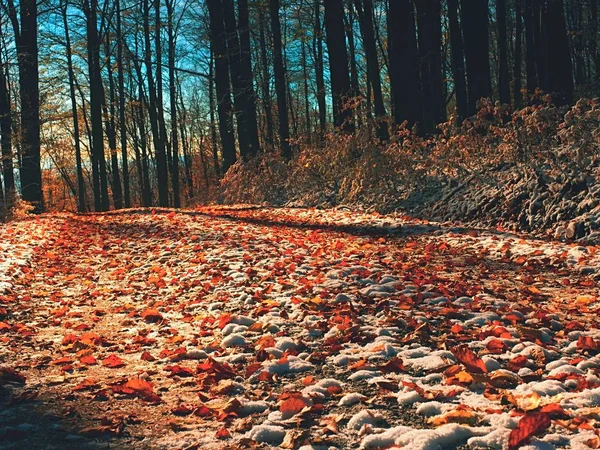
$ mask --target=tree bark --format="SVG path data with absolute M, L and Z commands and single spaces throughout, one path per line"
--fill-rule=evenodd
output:
M 467 79 L 469 115 L 475 114 L 477 110 L 477 105 L 481 98 L 492 98 L 489 58 L 488 15 L 488 0 L 461 0 L 461 13 L 467 75 Z
M 458 0 L 448 0 L 448 12 L 450 39 L 451 53 L 452 57 L 451 64 L 454 83 L 457 112 L 457 120 L 459 124 L 468 116 L 468 102 L 465 72 L 464 54 L 463 39 L 458 18 Z
M 121 18 L 122 14 L 121 7 L 121 0 L 116 0 L 116 28 L 117 50 L 117 74 L 118 86 L 119 108 L 119 128 L 122 166 L 123 176 L 124 198 L 124 204 L 125 208 L 131 207 L 131 194 L 129 170 L 129 164 L 127 150 L 127 131 L 126 126 L 125 103 L 124 73 L 123 60 L 123 38 L 121 24 Z
M 373 97 L 375 118 L 377 125 L 377 137 L 381 140 L 386 142 L 389 138 L 389 134 L 385 120 L 387 115 L 385 108 L 381 84 L 381 79 L 373 21 L 373 7 L 372 0 L 355 0 L 355 4 L 358 14 L 367 63 L 367 69 Z
M 414 11 L 412 0 L 392 0 L 389 5 L 388 20 L 390 75 L 393 98 L 395 123 L 399 125 L 406 121 L 409 128 L 421 122 L 421 115 L 420 98 L 417 74 L 417 50 Z
M 272 150 L 274 147 L 274 129 L 272 109 L 272 101 L 270 89 L 270 77 L 269 64 L 267 54 L 267 41 L 265 33 L 266 20 L 263 13 L 263 9 L 259 7 L 259 40 L 262 76 L 262 88 L 262 100 L 265 117 L 266 132 L 266 136 L 265 140 L 268 147 Z
M 514 59 L 513 82 L 513 90 L 514 104 L 516 109 L 520 109 L 522 105 L 522 42 L 523 27 L 522 22 L 522 0 L 515 0 L 515 17 L 516 21 L 515 28 L 515 42 Z
M 222 17 L 220 0 L 206 0 L 209 12 L 211 49 L 215 62 L 215 80 L 219 121 L 219 129 L 222 147 L 223 163 L 223 173 L 226 173 L 236 160 L 235 140 L 233 126 L 233 110 L 231 99 L 229 68 L 227 57 L 227 48 L 225 30 Z
M 327 121 L 327 113 L 326 98 L 324 76 L 323 43 L 323 36 L 321 23 L 321 0 L 314 0 L 314 13 L 313 48 L 313 54 L 315 69 L 316 94 L 319 114 L 320 137 L 322 139 L 326 131 Z
M 286 78 L 283 57 L 279 11 L 279 0 L 269 0 L 271 23 L 271 27 L 273 38 L 273 49 L 275 88 L 277 97 L 277 101 L 279 124 L 279 133 L 281 154 L 285 159 L 290 159 L 292 155 L 291 146 L 289 140 L 290 136 L 289 125 L 288 110 L 286 92 Z
M 170 119 L 171 135 L 171 149 L 172 153 L 171 168 L 171 177 L 173 193 L 173 206 L 177 208 L 181 207 L 179 169 L 179 150 L 177 104 L 177 91 L 175 71 L 175 66 L 176 40 L 173 19 L 174 21 L 174 0 L 166 0 L 167 14 L 168 55 L 169 75 L 169 83 L 170 111 L 171 115 Z
M 352 111 L 344 105 L 352 94 L 348 66 L 348 59 L 343 19 L 344 15 L 344 9 L 342 0 L 327 0 L 325 3 L 325 27 L 327 36 L 326 40 L 329 56 L 334 118 L 334 124 L 344 132 L 351 133 L 354 131 L 354 125 L 352 121 Z
M 506 10 L 506 0 L 496 0 L 496 14 L 498 30 L 498 56 L 499 60 L 498 77 L 499 99 L 502 104 L 511 104 L 509 73 L 508 48 L 507 37 Z
M 417 0 L 416 3 L 418 16 L 419 46 L 421 61 L 421 85 L 425 104 L 423 110 L 423 132 L 432 133 L 437 125 L 446 120 L 442 70 L 442 55 L 441 0 Z

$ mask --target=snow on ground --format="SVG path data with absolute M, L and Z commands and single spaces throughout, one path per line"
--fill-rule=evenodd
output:
M 5 270 L 12 287 L 2 298 L 8 312 L 0 321 L 0 361 L 27 376 L 25 386 L 12 386 L 14 396 L 36 391 L 43 405 L 59 404 L 73 413 L 63 418 L 55 440 L 111 438 L 125 447 L 134 443 L 145 448 L 233 448 L 259 442 L 264 448 L 384 448 L 392 445 L 413 449 L 505 449 L 520 427 L 537 416 L 542 426 L 518 443 L 525 448 L 593 448 L 600 414 L 600 340 L 596 271 L 600 265 L 595 248 L 529 239 L 501 232 L 447 227 L 402 217 L 358 214 L 340 210 L 329 211 L 238 207 L 181 212 L 137 210 L 111 214 L 47 218 L 35 226 L 15 225 L 21 231 L 0 236 L 1 249 L 21 248 L 15 254 L 29 269 L 25 271 Z M 19 435 L 15 445 L 34 449 L 43 442 L 18 432 L 19 413 L 9 409 L 14 417 L 0 431 L 0 437 Z M 106 427 L 91 434 L 85 427 Z

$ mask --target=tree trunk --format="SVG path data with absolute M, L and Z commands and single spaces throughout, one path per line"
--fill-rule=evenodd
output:
M 313 43 L 313 54 L 315 69 L 316 94 L 319 112 L 320 137 L 322 139 L 326 131 L 327 121 L 327 113 L 324 74 L 323 45 L 323 38 L 321 22 L 321 0 L 314 0 L 314 18 Z
M 159 192 L 159 205 L 163 207 L 169 207 L 169 201 L 168 172 L 167 141 L 167 135 L 164 114 L 163 88 L 162 65 L 162 45 L 160 31 L 162 27 L 161 14 L 161 4 L 160 0 L 154 0 L 155 12 L 155 33 L 156 85 L 155 106 L 151 108 L 151 114 L 155 114 L 158 130 L 157 135 L 153 134 L 155 140 L 158 135 L 158 147 L 156 150 L 156 162 L 159 184 L 158 188 Z M 151 63 L 148 72 L 150 75 L 148 78 L 150 83 L 152 76 Z M 147 60 L 150 61 L 150 54 Z M 152 92 L 149 97 L 152 98 Z M 151 89 L 149 84 L 149 90 Z
M 535 41 L 534 11 L 533 4 L 534 0 L 523 0 L 524 4 L 524 22 L 525 26 L 526 52 L 526 80 L 528 97 L 532 95 L 539 86 L 537 68 Z
M 179 149 L 178 128 L 177 105 L 177 94 L 175 70 L 175 63 L 176 41 L 173 21 L 174 7 L 174 0 L 166 0 L 167 12 L 168 55 L 169 75 L 169 89 L 171 121 L 171 148 L 172 152 L 171 173 L 171 177 L 173 193 L 173 203 L 175 208 L 181 208 L 179 170 Z
M 515 16 L 516 20 L 515 29 L 515 47 L 514 54 L 513 87 L 514 104 L 516 109 L 520 109 L 522 105 L 522 95 L 521 91 L 522 87 L 522 36 L 523 32 L 522 19 L 522 0 L 515 0 Z
M 9 14 L 14 28 L 19 71 L 19 89 L 21 105 L 21 147 L 20 178 L 22 199 L 32 204 L 35 208 L 35 212 L 42 212 L 44 208 L 42 186 L 41 159 L 40 126 L 40 113 L 37 28 L 37 0 L 20 0 L 20 28 L 18 23 L 17 16 L 12 0 L 9 2 Z
M 100 44 L 98 35 L 97 24 L 97 0 L 87 0 L 84 4 L 87 26 L 86 25 L 88 53 L 88 64 L 90 84 L 90 115 L 92 139 L 92 166 L 93 168 L 95 211 L 109 211 L 108 183 L 107 181 L 106 164 L 104 150 L 104 140 L 102 118 L 102 85 L 99 56 L 99 48 Z
M 352 121 L 352 113 L 351 109 L 346 107 L 346 102 L 352 94 L 348 66 L 348 60 L 344 27 L 344 9 L 342 0 L 325 0 L 325 27 L 327 36 L 326 40 L 329 56 L 333 106 L 334 116 L 334 125 L 345 132 L 351 133 L 355 130 Z
M 124 73 L 123 62 L 123 37 L 121 27 L 121 0 L 116 0 L 116 28 L 117 50 L 117 73 L 118 87 L 119 109 L 119 128 L 122 164 L 124 195 L 124 204 L 125 208 L 131 207 L 131 194 L 127 148 L 127 135 L 126 126 L 125 103 Z
M 502 104 L 511 104 L 509 71 L 507 34 L 506 13 L 506 0 L 496 0 L 496 12 L 498 31 L 498 56 L 499 60 L 498 77 L 499 99 Z
M 393 97 L 395 123 L 399 125 L 406 121 L 409 128 L 420 122 L 421 118 L 421 108 L 416 65 L 417 57 L 416 32 L 415 28 L 414 11 L 412 0 L 392 0 L 389 5 L 388 20 L 390 78 Z
M 598 51 L 598 0 L 591 0 L 590 8 L 591 20 L 590 52 L 594 63 L 595 73 L 595 81 L 600 83 L 600 55 Z
M 383 141 L 387 141 L 389 137 L 386 120 L 387 113 L 386 113 L 381 85 L 381 78 L 373 22 L 373 7 L 372 0 L 355 0 L 355 5 L 358 13 L 359 21 L 367 63 L 367 70 L 373 97 L 375 118 L 377 125 L 377 137 Z
M 0 129 L 2 164 L 2 172 L 4 180 L 4 197 L 8 202 L 15 194 L 15 185 L 13 161 L 12 142 L 12 115 L 10 94 L 6 75 L 7 65 L 2 64 L 0 68 Z
M 108 140 L 111 159 L 112 178 L 113 182 L 112 187 L 113 200 L 115 209 L 122 209 L 123 205 L 122 190 L 119 170 L 117 149 L 116 136 L 115 105 L 115 93 L 113 76 L 112 71 L 112 62 L 110 56 L 110 43 L 108 39 L 108 35 L 106 35 L 105 46 L 107 74 L 109 86 L 109 104 L 107 104 L 104 86 L 102 91 L 106 133 Z
M 357 63 L 356 58 L 356 49 L 354 35 L 354 18 L 352 9 L 350 8 L 349 14 L 344 16 L 345 32 L 347 37 L 350 74 L 351 97 L 357 98 L 361 96 L 359 83 Z M 356 125 L 361 128 L 362 124 L 362 111 L 361 104 L 359 103 L 355 114 L 356 120 Z
M 274 129 L 272 109 L 272 101 L 270 89 L 270 76 L 269 65 L 267 55 L 267 42 L 265 34 L 265 19 L 262 8 L 259 8 L 259 40 L 262 74 L 262 100 L 265 117 L 266 131 L 266 144 L 272 151 L 274 147 Z
M 477 105 L 481 98 L 491 98 L 492 94 L 489 59 L 488 16 L 489 12 L 488 7 L 488 0 L 461 0 L 461 12 L 467 74 L 467 78 L 469 115 L 475 114 L 477 110 Z
M 223 162 L 223 173 L 226 173 L 236 160 L 235 140 L 233 126 L 233 110 L 231 99 L 229 68 L 227 57 L 227 48 L 225 30 L 222 18 L 221 5 L 219 0 L 206 0 L 209 12 L 211 49 L 215 62 L 215 77 L 219 122 L 219 128 L 222 148 Z
M 572 103 L 574 90 L 573 79 L 573 73 L 566 24 L 565 20 L 563 0 L 546 0 L 544 7 L 542 16 L 543 20 L 543 40 L 545 47 L 545 51 L 547 66 L 545 71 L 547 83 L 544 89 L 553 94 L 553 101 L 559 105 Z
M 463 39 L 458 18 L 458 0 L 448 0 L 448 16 L 449 22 L 450 42 L 452 58 L 451 64 L 454 83 L 457 112 L 457 118 L 459 125 L 468 115 L 468 101 L 465 74 L 464 54 Z
M 258 122 L 256 110 L 256 96 L 254 88 L 251 54 L 248 0 L 238 0 L 238 24 L 240 48 L 240 65 L 241 71 L 240 84 L 242 89 L 244 109 L 243 114 L 245 118 L 248 146 L 246 157 L 251 158 L 255 156 L 259 153 L 260 147 L 258 133 Z M 233 0 L 225 0 L 230 2 Z
M 445 121 L 445 101 L 442 72 L 442 57 L 441 0 L 417 0 L 416 3 L 418 16 L 419 46 L 421 61 L 421 84 L 424 97 L 423 132 L 432 133 L 437 125 Z
M 277 98 L 277 102 L 279 121 L 279 133 L 281 154 L 285 159 L 290 159 L 292 155 L 291 146 L 289 140 L 290 136 L 289 125 L 288 110 L 286 92 L 286 80 L 282 49 L 281 30 L 279 15 L 279 0 L 269 0 L 271 23 L 271 27 L 273 38 L 273 50 L 275 87 Z

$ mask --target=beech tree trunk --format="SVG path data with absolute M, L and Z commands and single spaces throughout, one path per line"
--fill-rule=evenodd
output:
M 498 30 L 498 56 L 499 60 L 498 77 L 499 101 L 504 104 L 511 104 L 509 70 L 507 34 L 506 11 L 506 0 L 496 0 L 496 14 Z

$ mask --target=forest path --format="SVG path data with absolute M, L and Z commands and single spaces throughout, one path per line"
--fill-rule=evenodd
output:
M 194 211 L 136 210 L 87 215 L 57 214 L 1 226 L 0 234 L 0 448 L 253 448 L 318 446 L 341 448 L 403 446 L 410 448 L 505 448 L 510 438 L 525 442 L 535 431 L 547 445 L 587 448 L 599 440 L 595 430 L 600 408 L 600 340 L 597 271 L 600 267 L 596 248 L 526 239 L 503 232 L 446 227 L 402 217 L 356 214 L 344 210 L 241 208 L 206 208 Z M 534 415 L 537 427 L 523 429 Z

